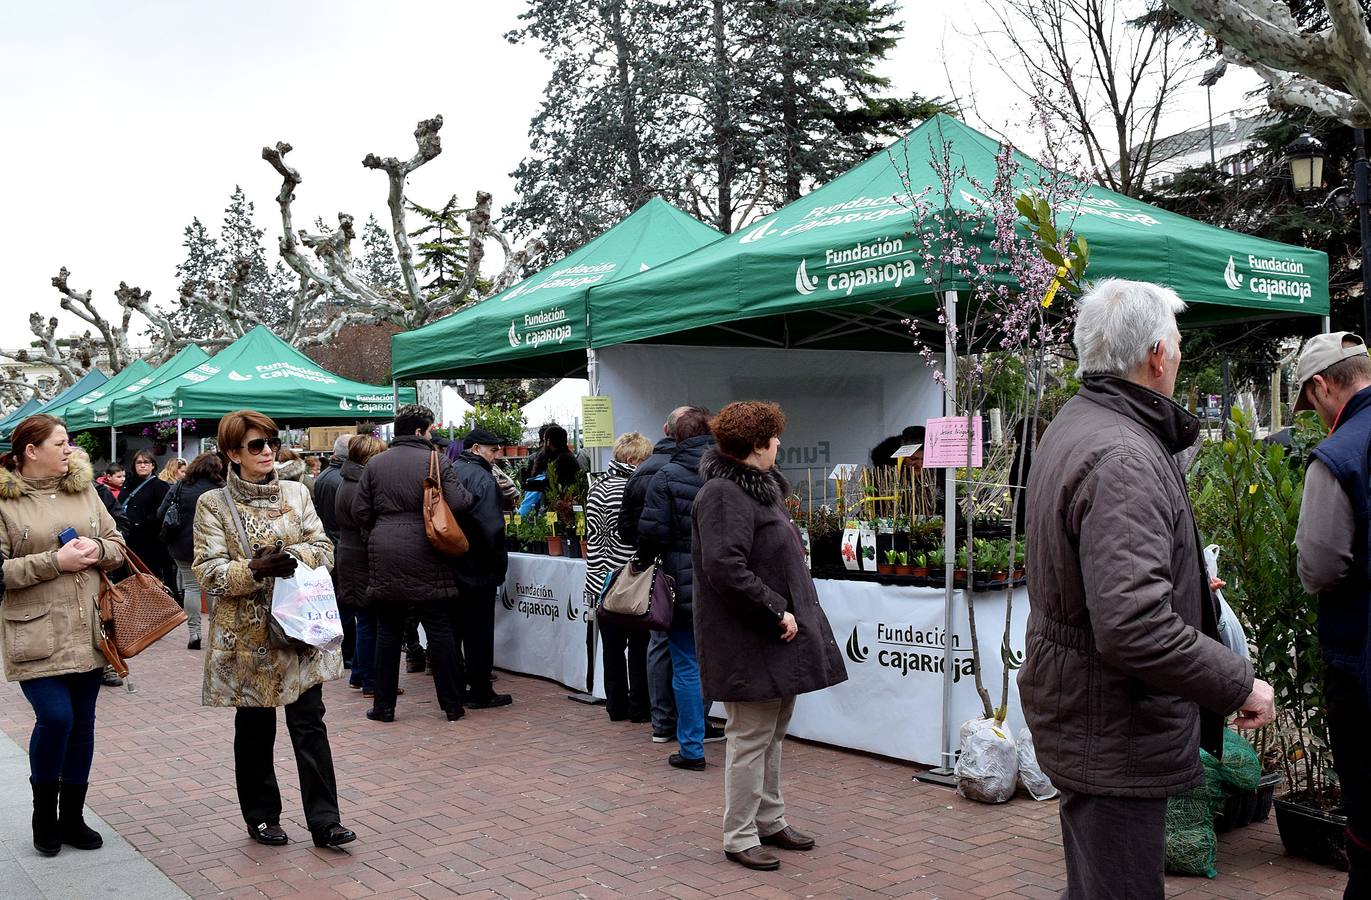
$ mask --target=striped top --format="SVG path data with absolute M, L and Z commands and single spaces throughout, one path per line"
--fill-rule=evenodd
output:
M 633 556 L 634 548 L 621 542 L 618 535 L 618 522 L 625 486 L 636 467 L 613 459 L 609 464 L 607 472 L 588 491 L 585 507 L 587 545 L 586 596 L 591 604 L 598 600 L 603 584 L 608 573 L 621 567 Z

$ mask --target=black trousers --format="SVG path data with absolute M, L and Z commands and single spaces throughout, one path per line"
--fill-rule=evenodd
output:
M 457 605 L 457 634 L 460 642 L 459 653 L 464 665 L 465 683 L 468 689 L 467 699 L 476 702 L 488 700 L 494 695 L 491 679 L 493 664 L 494 612 L 496 600 L 496 586 L 481 589 L 464 589 Z
M 405 635 L 407 617 L 423 625 L 428 641 L 428 658 L 440 707 L 446 711 L 462 710 L 464 700 L 462 666 L 454 640 L 450 608 L 455 602 L 451 598 L 418 603 L 407 609 L 377 608 L 377 630 L 374 708 L 378 710 L 393 709 L 396 704 L 401 648 Z
M 1349 864 L 1349 877 L 1344 896 L 1348 900 L 1371 898 L 1371 754 L 1367 750 L 1371 737 L 1371 709 L 1366 690 L 1355 676 L 1330 667 L 1325 670 L 1325 699 L 1331 748 L 1341 790 L 1341 798 L 1348 821 L 1347 853 Z
M 404 625 L 403 646 L 406 657 L 424 656 L 424 648 L 419 639 L 418 632 L 419 619 L 416 614 L 410 613 L 406 616 Z
M 619 624 L 597 620 L 601 638 L 604 681 L 607 698 L 606 705 L 609 718 L 616 721 L 633 718 L 647 718 L 651 711 L 648 683 L 647 654 L 650 632 L 645 629 L 626 628 Z
M 321 685 L 305 691 L 295 702 L 285 706 L 286 725 L 294 749 L 306 821 L 311 830 L 316 830 L 340 822 L 335 773 L 324 717 L 325 711 Z M 281 800 L 273 764 L 277 717 L 275 708 L 241 707 L 236 710 L 234 743 L 235 777 L 240 806 L 246 823 L 251 827 L 261 823 L 280 824 Z
M 1059 809 L 1067 873 L 1067 891 L 1061 896 L 1074 900 L 1162 900 L 1165 894 L 1165 817 L 1167 802 L 1165 798 L 1132 798 L 1091 795 L 1062 790 Z

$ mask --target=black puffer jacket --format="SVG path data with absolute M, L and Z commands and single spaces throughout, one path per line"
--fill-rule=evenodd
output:
M 347 461 L 336 456 L 330 458 L 328 467 L 314 479 L 313 489 L 313 500 L 326 534 L 337 545 L 340 539 L 338 519 L 336 512 L 336 497 L 342 484 L 342 468 Z
M 660 555 L 663 568 L 675 581 L 676 595 L 672 628 L 691 627 L 693 618 L 692 514 L 695 496 L 705 482 L 698 469 L 702 458 L 715 444 L 712 435 L 701 435 L 681 442 L 671 461 L 653 476 L 648 489 L 642 515 L 639 522 L 639 547 L 636 557 L 644 562 Z
M 487 590 L 504 582 L 508 564 L 501 491 L 494 477 L 491 466 L 485 459 L 465 450 L 453 464 L 457 477 L 472 496 L 474 502 L 469 510 L 458 515 L 458 520 L 471 545 L 469 553 L 455 560 L 458 583 L 461 588 Z
M 204 478 L 198 478 L 188 483 L 183 481 L 172 487 L 160 504 L 157 511 L 157 520 L 160 528 L 173 504 L 177 506 L 180 524 L 173 532 L 171 541 L 166 546 L 173 560 L 188 563 L 192 562 L 194 557 L 193 528 L 197 502 L 203 493 L 221 488 L 223 483 Z
M 366 467 L 346 460 L 339 469 L 339 481 L 334 498 L 334 519 L 337 530 L 334 573 L 339 601 L 344 604 L 364 608 L 371 604 L 367 593 L 369 574 L 367 534 L 354 518 L 353 505 Z M 323 479 L 316 480 L 316 489 Z
M 423 480 L 428 474 L 435 445 L 419 435 L 397 436 L 390 448 L 372 459 L 365 468 L 351 509 L 357 526 L 368 532 L 369 596 L 376 605 L 403 606 L 432 600 L 456 598 L 459 594 L 453 558 L 440 553 L 427 539 L 422 512 Z M 473 501 L 444 454 L 438 453 L 439 476 L 446 502 L 456 514 L 469 509 Z
M 620 540 L 626 545 L 637 548 L 639 541 L 638 528 L 646 499 L 647 491 L 654 475 L 669 463 L 677 448 L 676 441 L 664 436 L 654 447 L 652 455 L 637 467 L 625 486 L 617 527 Z
M 173 486 L 155 476 L 141 482 L 133 491 L 122 495 L 125 520 L 127 524 L 125 534 L 128 546 L 156 574 L 165 579 L 171 559 L 167 546 L 160 539 L 161 521 L 156 514 Z

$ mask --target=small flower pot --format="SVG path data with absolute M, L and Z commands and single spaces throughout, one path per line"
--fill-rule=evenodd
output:
M 913 574 L 913 567 L 906 565 L 895 565 L 895 574 L 898 576 L 909 576 Z
M 878 574 L 887 575 L 895 574 L 895 566 L 883 563 L 878 563 L 877 568 Z
M 581 542 L 577 539 L 573 537 L 563 537 L 565 553 L 568 558 L 583 558 L 583 550 Z
M 929 574 L 929 569 L 926 567 L 910 567 L 911 570 L 910 574 L 915 577 L 922 578 L 927 578 Z
M 954 585 L 966 586 L 967 578 L 967 571 L 963 569 L 954 569 L 953 575 Z
M 530 454 L 530 449 L 526 446 L 521 445 L 516 448 L 516 455 L 519 457 L 528 457 Z
M 561 537 L 551 536 L 547 539 L 547 555 L 554 556 L 560 557 L 564 555 L 563 539 Z

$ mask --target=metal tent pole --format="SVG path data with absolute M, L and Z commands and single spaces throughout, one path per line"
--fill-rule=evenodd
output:
M 944 470 L 944 526 L 945 578 L 941 729 L 942 733 L 942 765 L 914 777 L 917 781 L 948 786 L 955 785 L 954 767 L 955 761 L 951 718 L 953 655 L 954 606 L 956 591 L 954 573 L 956 558 L 956 468 L 949 467 Z M 957 354 L 955 346 L 957 295 L 955 291 L 944 292 L 945 316 L 948 328 L 945 333 L 944 386 L 944 416 L 956 415 Z
M 177 422 L 177 459 L 184 458 L 183 443 L 183 420 L 178 417 Z
M 568 695 L 568 699 L 585 704 L 597 704 L 602 702 L 593 695 L 599 637 L 598 626 L 594 616 L 593 610 L 587 609 L 585 615 L 587 634 L 586 640 L 587 656 L 587 674 L 585 691 Z M 599 396 L 599 370 L 598 351 L 592 348 L 587 348 L 587 373 L 589 384 L 589 392 L 591 396 Z M 601 459 L 602 447 L 591 448 L 592 459 L 596 469 L 602 472 Z
M 110 434 L 111 440 L 109 464 L 115 464 L 118 462 L 117 451 L 117 428 L 111 423 L 110 430 Z

